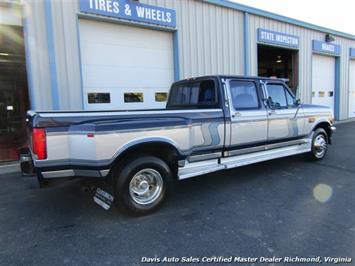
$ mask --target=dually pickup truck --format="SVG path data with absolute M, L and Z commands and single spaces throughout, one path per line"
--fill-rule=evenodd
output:
M 114 111 L 42 112 L 28 111 L 29 129 L 31 133 L 30 142 L 30 152 L 28 156 L 22 156 L 23 161 L 32 164 L 41 184 L 58 178 L 71 177 L 100 180 L 111 188 L 111 194 L 102 189 L 97 189 L 94 200 L 103 207 L 107 208 L 114 201 L 135 215 L 143 215 L 154 211 L 162 204 L 172 182 L 217 171 L 238 167 L 272 159 L 304 153 L 312 160 L 320 160 L 325 156 L 334 131 L 332 110 L 328 107 L 304 104 L 297 100 L 283 80 L 254 77 L 226 76 L 206 76 L 179 81 L 172 84 L 165 110 Z

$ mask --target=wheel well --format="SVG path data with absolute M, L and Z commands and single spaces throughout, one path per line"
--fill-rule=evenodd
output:
M 125 162 L 134 157 L 141 155 L 149 155 L 157 157 L 162 160 L 166 162 L 170 168 L 172 172 L 173 176 L 177 176 L 178 164 L 179 153 L 176 148 L 172 145 L 168 143 L 160 142 L 146 142 L 148 143 L 143 143 L 135 145 L 129 148 L 119 155 L 116 159 L 113 164 L 114 167 L 119 167 L 125 164 Z
M 318 124 L 314 127 L 313 131 L 319 128 L 321 128 L 325 130 L 327 134 L 327 140 L 329 144 L 330 142 L 331 133 L 330 124 L 327 122 L 322 122 Z

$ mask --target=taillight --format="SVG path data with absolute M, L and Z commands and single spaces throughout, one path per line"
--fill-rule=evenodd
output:
M 44 128 L 33 128 L 32 135 L 32 146 L 33 152 L 37 157 L 38 160 L 42 160 L 47 158 L 46 138 L 46 133 Z

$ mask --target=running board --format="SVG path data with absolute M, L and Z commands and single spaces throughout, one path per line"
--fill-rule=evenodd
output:
M 178 173 L 178 178 L 179 180 L 186 179 L 192 177 L 209 173 L 225 169 L 226 167 L 225 165 L 219 164 L 218 159 L 212 159 L 214 160 L 209 160 L 197 162 L 192 163 L 186 162 L 184 167 L 179 168 Z
M 219 163 L 217 159 L 191 163 L 187 162 L 184 167 L 179 168 L 178 172 L 178 176 L 179 180 L 185 179 L 196 176 L 218 171 L 252 164 L 265 161 L 299 154 L 306 153 L 311 151 L 311 144 L 310 140 L 302 144 L 294 145 L 270 150 L 266 150 L 252 153 L 239 155 L 230 157 L 221 158 Z

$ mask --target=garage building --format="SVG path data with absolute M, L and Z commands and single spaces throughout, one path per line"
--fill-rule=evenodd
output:
M 333 108 L 336 120 L 342 120 L 355 117 L 355 36 L 239 4 L 221 0 L 109 0 L 29 1 L 0 1 L 0 55 L 1 81 L 0 99 L 1 139 L 4 143 L 0 144 L 2 159 L 11 158 L 14 148 L 21 148 L 24 131 L 25 109 L 51 110 L 118 110 L 164 108 L 170 84 L 179 79 L 212 74 L 273 76 L 288 79 L 290 87 L 303 102 L 327 105 Z

